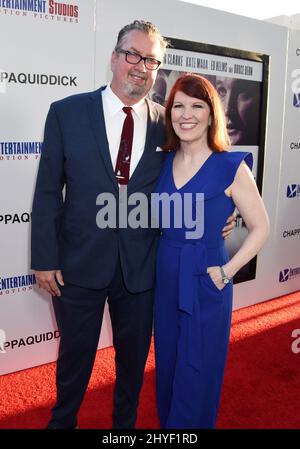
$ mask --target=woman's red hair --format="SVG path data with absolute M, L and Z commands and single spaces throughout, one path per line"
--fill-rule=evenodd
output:
M 174 131 L 171 118 L 171 111 L 173 106 L 175 94 L 180 91 L 189 96 L 202 100 L 207 103 L 210 109 L 211 117 L 211 124 L 208 129 L 207 140 L 209 148 L 213 151 L 219 152 L 223 151 L 230 146 L 230 140 L 227 132 L 226 123 L 226 119 L 222 103 L 216 90 L 209 80 L 199 75 L 195 74 L 185 74 L 178 78 L 172 88 L 169 95 L 166 107 L 166 142 L 163 147 L 164 150 L 177 150 L 180 145 L 180 140 Z

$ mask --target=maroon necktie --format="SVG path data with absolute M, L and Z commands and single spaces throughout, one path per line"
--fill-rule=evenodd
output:
M 127 185 L 129 181 L 130 165 L 132 147 L 133 137 L 133 131 L 134 125 L 133 118 L 131 113 L 132 109 L 131 107 L 123 107 L 123 111 L 126 113 L 126 117 L 124 121 L 123 126 L 120 143 L 115 171 L 115 173 L 118 183 L 123 185 Z

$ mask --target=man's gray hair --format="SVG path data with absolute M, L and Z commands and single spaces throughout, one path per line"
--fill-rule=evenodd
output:
M 115 47 L 115 51 L 120 50 L 124 42 L 126 36 L 130 31 L 137 30 L 149 35 L 156 35 L 160 42 L 161 49 L 163 54 L 165 53 L 165 50 L 169 44 L 169 43 L 161 34 L 157 27 L 152 23 L 148 21 L 136 20 L 131 23 L 123 27 L 119 32 L 116 45 Z

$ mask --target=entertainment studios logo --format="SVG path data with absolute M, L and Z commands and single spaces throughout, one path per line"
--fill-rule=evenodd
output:
M 289 268 L 281 270 L 279 274 L 279 282 L 281 283 L 289 281 L 294 279 L 300 277 L 300 267 L 295 267 L 297 268 Z
M 0 161 L 8 161 L 39 160 L 41 154 L 42 148 L 42 143 L 33 141 L 29 142 L 16 142 L 10 141 L 12 142 L 0 142 Z
M 5 295 L 9 295 L 17 293 L 21 293 L 33 290 L 33 285 L 36 284 L 36 279 L 34 274 L 24 274 L 26 275 L 21 275 L 10 277 L 5 277 L 7 278 L 0 277 L 0 297 Z
M 300 184 L 291 184 L 287 186 L 286 194 L 287 198 L 295 198 L 300 196 Z
M 79 6 L 75 4 L 70 4 L 52 0 L 0 0 L 0 14 L 9 16 L 26 17 L 33 17 L 38 20 L 58 21 L 72 23 L 79 23 Z

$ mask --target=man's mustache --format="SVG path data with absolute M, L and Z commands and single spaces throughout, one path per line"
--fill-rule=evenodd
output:
M 135 76 L 137 76 L 143 79 L 143 80 L 147 80 L 148 78 L 146 73 L 136 71 L 132 71 L 131 70 L 130 75 Z

